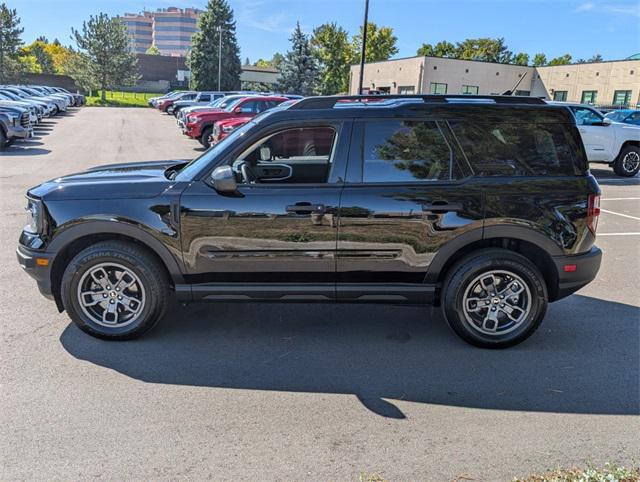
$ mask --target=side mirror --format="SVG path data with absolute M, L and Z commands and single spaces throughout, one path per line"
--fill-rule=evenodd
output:
M 235 174 L 231 166 L 225 166 L 218 166 L 211 174 L 210 181 L 216 191 L 222 194 L 231 194 L 237 192 L 237 183 Z
M 609 118 L 605 117 L 602 122 L 602 125 L 605 126 L 609 126 L 614 122 Z
M 242 108 L 243 107 L 239 106 L 235 108 L 234 109 L 234 113 L 238 114 L 242 113 Z

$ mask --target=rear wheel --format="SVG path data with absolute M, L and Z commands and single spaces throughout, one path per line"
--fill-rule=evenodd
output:
M 7 148 L 7 139 L 5 134 L 1 127 L 0 129 L 0 150 L 3 150 L 6 146 Z
M 485 348 L 506 348 L 524 341 L 537 329 L 544 317 L 547 305 L 547 292 L 544 280 L 538 269 L 526 258 L 516 253 L 500 249 L 488 249 L 475 252 L 463 259 L 450 270 L 443 285 L 442 298 L 442 308 L 447 322 L 460 337 L 472 345 Z
M 211 145 L 210 140 L 211 135 L 213 131 L 213 127 L 211 126 L 207 126 L 209 127 L 205 127 L 202 131 L 202 134 L 199 140 L 202 145 L 206 148 L 208 149 Z
M 617 175 L 625 177 L 631 177 L 636 175 L 640 170 L 640 147 L 636 146 L 627 146 L 622 149 L 617 159 L 613 164 L 614 171 Z
M 62 299 L 64 306 L 72 320 L 81 330 L 95 337 L 111 340 L 123 340 L 139 337 L 153 327 L 163 315 L 166 309 L 169 292 L 169 284 L 163 268 L 157 260 L 145 250 L 131 243 L 115 241 L 107 241 L 98 243 L 87 248 L 74 257 L 65 270 L 62 281 Z

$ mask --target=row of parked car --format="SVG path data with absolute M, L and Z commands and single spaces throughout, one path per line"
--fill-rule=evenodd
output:
M 168 114 L 173 114 L 179 127 L 186 136 L 197 140 L 206 148 L 220 141 L 231 132 L 247 122 L 256 115 L 283 103 L 296 101 L 303 96 L 288 94 L 270 94 L 241 91 L 229 92 L 172 92 L 164 96 L 150 99 L 149 104 Z
M 84 105 L 85 97 L 80 94 L 72 93 L 61 87 L 26 85 L 0 85 L 0 150 L 8 147 L 20 139 L 30 139 L 33 135 L 33 128 L 45 118 L 54 116 L 66 111 L 70 107 Z

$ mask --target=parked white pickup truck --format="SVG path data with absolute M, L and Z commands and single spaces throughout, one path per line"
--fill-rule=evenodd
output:
M 588 105 L 551 101 L 550 104 L 563 105 L 570 109 L 574 116 L 583 141 L 589 162 L 609 164 L 617 175 L 628 177 L 636 175 L 640 169 L 640 126 L 614 122 L 604 116 L 593 107 Z

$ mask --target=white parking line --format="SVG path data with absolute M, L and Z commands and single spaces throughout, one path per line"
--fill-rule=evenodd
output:
M 597 237 L 606 236 L 632 236 L 639 235 L 640 237 L 640 232 L 629 232 L 625 233 L 597 233 Z
M 601 201 L 614 201 L 633 200 L 640 200 L 640 197 L 629 197 L 625 198 L 611 198 L 601 199 Z
M 600 211 L 603 212 L 610 214 L 617 215 L 622 217 L 629 218 L 635 220 L 640 221 L 640 218 L 638 217 L 632 216 L 625 214 L 615 212 L 607 210 L 601 208 Z

